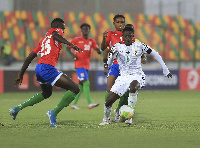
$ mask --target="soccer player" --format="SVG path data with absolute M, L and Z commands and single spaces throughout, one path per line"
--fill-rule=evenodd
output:
M 89 38 L 90 29 L 91 29 L 90 25 L 86 23 L 84 23 L 79 27 L 81 28 L 82 36 L 83 37 L 76 37 L 70 42 L 77 46 L 83 50 L 83 52 L 75 52 L 75 54 L 70 50 L 71 46 L 67 47 L 67 50 L 73 58 L 77 75 L 78 75 L 80 92 L 76 96 L 72 106 L 71 105 L 71 109 L 80 109 L 77 105 L 77 103 L 79 99 L 82 92 L 82 90 L 84 94 L 88 104 L 88 109 L 91 109 L 98 106 L 100 104 L 96 103 L 92 103 L 91 101 L 90 92 L 90 83 L 88 79 L 90 64 L 91 49 L 93 49 L 99 54 L 101 54 L 99 47 L 94 39 Z
M 62 43 L 69 45 L 73 48 L 78 51 L 82 51 L 83 50 L 79 48 L 71 43 L 63 37 L 63 35 L 65 27 L 64 21 L 60 18 L 55 18 L 51 23 L 51 27 L 43 38 L 39 43 L 37 47 L 33 50 L 25 60 L 20 72 L 14 83 L 16 86 L 21 85 L 21 84 L 23 80 L 23 76 L 25 72 L 29 65 L 35 57 L 40 54 L 41 56 L 39 60 L 35 69 L 35 73 L 37 78 L 37 80 L 40 84 L 42 91 L 41 93 L 37 93 L 27 100 L 19 105 L 15 107 L 9 108 L 9 112 L 12 118 L 15 120 L 18 113 L 25 108 L 29 106 L 33 106 L 33 105 L 42 101 L 50 97 L 52 93 L 52 88 L 54 85 L 58 87 L 60 87 L 67 90 L 67 91 L 63 96 L 61 100 L 58 104 L 54 109 L 47 112 L 47 116 L 49 117 L 51 126 L 56 128 L 56 122 L 57 114 L 65 107 L 69 106 L 69 105 L 75 98 L 76 94 L 78 94 L 80 90 L 77 84 L 74 82 L 66 75 L 61 71 L 58 71 L 55 67 L 57 63 L 60 53 L 61 48 L 62 50 Z
M 121 42 L 123 42 L 122 32 L 125 25 L 125 18 L 123 15 L 117 14 L 113 19 L 113 24 L 116 30 L 114 31 L 105 31 L 103 34 L 103 39 L 101 45 L 101 50 L 104 51 L 103 56 L 104 68 L 104 72 L 105 76 L 107 73 L 107 90 L 105 96 L 105 102 L 107 99 L 108 94 L 116 79 L 120 74 L 119 71 L 119 66 L 116 59 L 108 69 L 107 59 L 108 60 L 107 58 L 109 51 L 114 44 Z M 121 97 L 117 109 L 116 107 L 114 121 L 117 122 L 119 122 L 120 118 L 119 113 L 119 108 L 127 102 L 128 93 L 125 94 L 125 95 Z M 129 24 L 128 27 L 132 27 L 134 26 Z M 132 39 L 135 40 L 135 38 Z
M 108 95 L 107 100 L 104 107 L 104 114 L 105 120 L 99 124 L 102 125 L 111 124 L 111 116 L 112 104 L 126 92 L 129 90 L 128 105 L 132 106 L 134 109 L 137 99 L 137 91 L 143 87 L 144 87 L 145 83 L 145 75 L 143 71 L 142 72 L 141 60 L 141 56 L 143 53 L 146 54 L 151 54 L 161 65 L 163 69 L 163 75 L 169 77 L 167 78 L 172 77 L 172 75 L 169 71 L 167 67 L 159 54 L 153 49 L 149 46 L 143 43 L 135 41 L 133 44 L 134 29 L 130 27 L 125 27 L 123 30 L 123 36 L 124 44 L 118 43 L 117 43 L 112 47 L 110 52 L 111 52 L 108 62 L 109 66 L 113 62 L 116 57 L 119 65 L 120 73 L 121 74 L 117 78 Z M 130 124 L 132 124 L 132 118 L 126 120 L 125 123 Z

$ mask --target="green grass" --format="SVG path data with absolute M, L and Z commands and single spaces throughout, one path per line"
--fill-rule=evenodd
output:
M 52 128 L 46 115 L 46 111 L 54 108 L 57 104 L 64 93 L 65 92 L 54 92 L 50 98 L 42 102 L 31 107 L 26 108 L 19 113 L 15 121 L 11 119 L 8 109 L 21 103 L 33 95 L 35 92 L 25 93 L 10 93 L 0 94 L 0 148 L 15 147 L 26 148 L 31 147 L 44 148 L 48 147 L 51 148 L 78 148 L 82 147 L 91 148 L 116 148 L 120 147 L 147 148 L 159 148 L 163 147 L 172 148 L 193 148 L 200 147 L 200 91 L 139 91 L 138 102 L 137 102 L 133 119 L 133 124 L 129 126 L 122 122 L 104 126 L 99 126 L 99 124 L 102 120 L 103 116 L 104 92 L 91 92 L 92 101 L 100 103 L 100 106 L 91 110 L 87 109 L 86 99 L 82 95 L 78 103 L 80 110 L 72 110 L 68 108 L 63 109 L 58 116 L 57 123 L 58 128 Z M 115 108 L 118 101 L 112 106 Z

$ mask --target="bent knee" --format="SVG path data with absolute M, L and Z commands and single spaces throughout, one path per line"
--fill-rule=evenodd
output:
M 45 99 L 49 98 L 52 94 L 52 92 L 48 93 L 46 93 L 42 92 L 42 95 L 44 98 Z
M 75 85 L 77 86 L 72 89 L 74 90 L 70 90 L 74 93 L 77 94 L 80 92 L 80 89 L 78 85 Z

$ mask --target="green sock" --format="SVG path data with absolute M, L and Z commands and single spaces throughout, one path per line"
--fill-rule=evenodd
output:
M 79 85 L 80 91 L 76 96 L 74 100 L 73 105 L 76 105 L 79 99 L 83 89 L 83 86 L 81 85 Z
M 118 107 L 117 106 L 116 111 L 120 111 L 119 110 L 121 106 L 126 104 L 128 100 L 129 92 L 127 92 L 121 97 L 120 98 L 120 102 L 119 100 Z
M 83 81 L 83 91 L 88 104 L 91 104 L 90 89 L 90 82 L 89 81 L 85 81 L 84 83 Z
M 28 106 L 33 106 L 35 104 L 40 102 L 44 100 L 44 96 L 43 98 L 42 93 L 37 93 L 39 94 L 36 94 L 21 104 L 17 106 L 18 110 L 21 110 Z
M 108 93 L 106 90 L 105 97 L 105 103 L 107 101 Z
M 58 104 L 54 109 L 54 114 L 56 115 L 65 107 L 69 106 L 69 105 L 75 98 L 76 94 L 72 92 L 69 90 L 63 95 L 63 96 L 61 100 Z

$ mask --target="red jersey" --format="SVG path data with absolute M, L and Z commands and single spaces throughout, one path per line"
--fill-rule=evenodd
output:
M 91 53 L 91 49 L 99 48 L 99 47 L 96 42 L 95 40 L 90 38 L 86 39 L 82 37 L 74 37 L 76 38 L 72 39 L 71 43 L 72 43 L 77 46 L 83 50 L 83 52 L 81 52 L 75 51 L 75 55 L 77 56 L 77 60 L 74 61 L 75 65 L 75 68 L 84 68 L 88 70 L 89 70 L 90 66 L 90 59 Z M 69 48 L 71 48 L 70 45 Z
M 59 42 L 53 39 L 52 33 L 55 31 L 59 33 L 62 37 L 63 36 L 63 32 L 62 29 L 58 28 L 53 28 L 49 29 L 45 36 L 43 38 L 39 43 L 38 46 L 33 50 L 38 56 L 40 53 L 41 57 L 40 59 L 39 59 L 37 64 L 41 64 L 42 63 L 51 65 L 55 67 L 57 63 L 60 53 L 61 48 L 62 50 L 62 43 Z
M 120 31 L 108 31 L 108 36 L 106 37 L 106 41 L 109 45 L 109 49 L 111 49 L 111 47 L 117 43 L 122 42 L 123 42 L 123 39 L 122 34 L 124 34 Z M 118 64 L 117 60 L 115 59 L 113 63 L 116 64 Z

